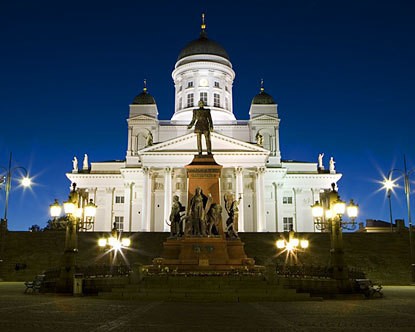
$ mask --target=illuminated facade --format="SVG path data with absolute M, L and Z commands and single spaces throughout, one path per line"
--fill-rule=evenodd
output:
M 315 232 L 310 206 L 317 200 L 322 190 L 331 188 L 331 183 L 337 183 L 341 176 L 331 167 L 327 171 L 316 162 L 282 161 L 279 140 L 279 119 L 276 101 L 261 87 L 260 93 L 253 98 L 247 120 L 237 120 L 233 112 L 233 83 L 235 76 L 228 54 L 221 46 L 207 37 L 203 21 L 199 38 L 186 45 L 180 53 L 172 74 L 175 91 L 175 111 L 170 120 L 159 119 L 156 101 L 148 92 L 146 87 L 133 101 L 129 109 L 126 159 L 122 161 L 88 163 L 81 169 L 75 168 L 66 176 L 90 197 L 98 206 L 94 231 L 110 231 L 115 221 L 117 228 L 126 231 L 168 231 L 169 227 L 166 222 L 169 218 L 173 195 L 178 195 L 185 206 L 187 201 L 187 179 L 184 166 L 190 163 L 197 151 L 196 136 L 187 126 L 191 121 L 193 109 L 197 107 L 198 101 L 203 100 L 211 112 L 215 130 L 211 133 L 212 151 L 216 162 L 223 166 L 220 182 L 221 196 L 230 191 L 242 198 L 239 207 L 239 223 L 238 228 L 240 232 L 264 232 L 287 231 L 291 225 L 296 232 Z M 227 218 L 226 212 L 223 212 L 223 220 Z

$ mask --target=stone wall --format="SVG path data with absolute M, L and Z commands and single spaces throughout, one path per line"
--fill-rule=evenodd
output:
M 372 280 L 387 284 L 410 284 L 410 258 L 408 233 L 403 233 L 344 233 L 345 258 L 348 265 L 363 270 Z M 3 261 L 0 265 L 0 279 L 17 281 L 30 280 L 36 275 L 47 269 L 58 266 L 64 249 L 65 233 L 57 231 L 48 231 L 44 232 L 7 232 L 5 243 Z M 254 258 L 257 264 L 262 265 L 273 263 L 284 264 L 285 254 L 278 255 L 274 242 L 280 237 L 280 233 L 241 233 L 240 236 L 245 245 L 246 252 L 249 257 Z M 151 264 L 152 259 L 161 255 L 163 242 L 167 237 L 169 233 L 124 233 L 123 236 L 131 236 L 132 246 L 130 250 L 125 250 L 126 259 L 130 264 L 138 262 L 142 264 Z M 309 238 L 310 246 L 306 251 L 299 254 L 298 262 L 310 265 L 325 266 L 329 264 L 330 254 L 330 238 L 328 233 L 302 233 L 297 236 Z M 79 233 L 79 250 L 77 261 L 78 265 L 109 264 L 108 255 L 104 256 L 97 244 L 98 239 L 103 236 L 103 233 Z

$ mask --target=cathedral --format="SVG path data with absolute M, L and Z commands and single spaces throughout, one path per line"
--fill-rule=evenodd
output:
M 98 206 L 93 231 L 110 231 L 114 225 L 118 230 L 130 232 L 170 232 L 169 219 L 173 199 L 176 195 L 185 207 L 188 201 L 188 179 L 185 168 L 198 152 L 196 134 L 188 126 L 192 119 L 193 111 L 201 100 L 210 109 L 213 127 L 210 137 L 213 155 L 216 163 L 222 166 L 219 180 L 221 202 L 215 202 L 224 205 L 224 195 L 231 193 L 239 200 L 239 218 L 237 227 L 239 232 L 280 232 L 292 229 L 298 232 L 316 232 L 310 206 L 319 199 L 320 192 L 329 188 L 342 177 L 335 171 L 333 158 L 328 169 L 323 166 L 323 154 L 319 155 L 318 162 L 298 162 L 282 160 L 279 141 L 279 128 L 280 120 L 276 103 L 273 97 L 266 92 L 262 82 L 259 93 L 253 97 L 246 120 L 235 119 L 232 92 L 235 75 L 229 55 L 223 47 L 208 37 L 203 15 L 200 36 L 186 45 L 179 53 L 172 75 L 175 90 L 174 113 L 170 119 L 160 119 L 157 104 L 144 83 L 143 91 L 135 97 L 129 107 L 126 157 L 124 161 L 89 162 L 86 154 L 80 169 L 75 157 L 72 171 L 66 174 L 70 181 L 76 183 L 85 203 L 91 199 Z M 227 216 L 224 210 L 222 218 L 226 220 Z M 204 150 L 206 141 L 202 140 Z

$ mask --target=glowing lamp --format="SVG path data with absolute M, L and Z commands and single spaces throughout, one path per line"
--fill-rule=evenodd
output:
M 22 177 L 21 184 L 25 187 L 30 187 L 31 185 L 31 179 L 28 177 L 24 177 L 23 179 Z
M 67 214 L 74 214 L 76 208 L 75 204 L 71 201 L 68 201 L 64 202 L 64 212 Z
M 98 241 L 98 245 L 101 247 L 105 247 L 107 244 L 107 239 L 103 238 L 100 238 Z
M 299 243 L 299 239 L 297 238 L 293 238 L 289 241 L 291 244 L 291 245 L 293 248 L 298 247 Z
M 388 179 L 384 180 L 383 184 L 384 188 L 388 190 L 392 190 L 395 186 L 394 181 L 391 180 L 391 179 Z
M 128 238 L 123 238 L 121 242 L 122 246 L 125 247 L 129 247 L 131 244 L 131 240 Z
M 89 200 L 91 201 L 87 204 L 86 205 L 84 209 L 85 211 L 85 216 L 89 218 L 95 217 L 96 213 L 97 206 L 94 204 L 92 199 Z
M 322 218 L 323 214 L 323 208 L 319 203 L 317 200 L 314 205 L 311 206 L 312 210 L 312 213 L 313 217 L 318 218 Z
M 358 213 L 358 205 L 355 204 L 351 198 L 349 205 L 347 207 L 347 212 L 348 216 L 352 219 L 355 219 L 357 217 Z
M 309 246 L 309 241 L 307 240 L 301 240 L 300 243 L 300 247 L 303 249 L 307 249 Z
M 333 209 L 334 211 L 337 215 L 343 215 L 345 213 L 346 207 L 345 203 L 339 199 L 334 203 Z
M 59 217 L 61 213 L 62 208 L 57 200 L 56 198 L 54 203 L 50 205 L 50 215 L 54 218 Z
M 285 241 L 281 239 L 282 240 L 277 240 L 276 243 L 276 247 L 279 249 L 283 249 L 285 246 Z
M 118 241 L 115 237 L 112 237 L 108 238 L 108 244 L 113 247 L 116 245 L 114 244 Z

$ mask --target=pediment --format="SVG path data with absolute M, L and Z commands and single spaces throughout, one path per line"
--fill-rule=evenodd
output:
M 154 122 L 158 120 L 157 119 L 151 116 L 144 114 L 138 114 L 140 115 L 133 116 L 129 118 L 128 117 L 128 122 L 146 122 L 150 121 Z
M 213 154 L 236 153 L 238 152 L 243 153 L 260 154 L 260 155 L 264 154 L 268 155 L 269 151 L 255 144 L 244 142 L 212 131 L 211 135 L 212 149 Z M 139 154 L 168 153 L 197 153 L 197 137 L 195 133 L 191 133 L 169 140 L 165 141 L 143 149 L 139 151 Z M 203 149 L 206 149 L 204 137 L 202 137 L 202 141 Z
M 217 133 L 211 132 L 212 152 L 217 163 L 225 167 L 233 167 L 237 166 L 248 167 L 259 167 L 265 165 L 269 155 L 269 151 L 255 144 L 245 142 Z M 138 151 L 142 164 L 151 167 L 166 167 L 166 165 L 173 167 L 183 167 L 191 162 L 194 156 L 198 153 L 197 148 L 197 139 L 195 133 L 191 133 L 150 146 Z M 206 153 L 205 141 L 202 137 L 203 153 Z
M 279 119 L 276 113 L 275 116 L 273 116 L 266 114 L 261 114 L 251 119 L 251 121 L 272 121 L 279 120 Z

